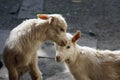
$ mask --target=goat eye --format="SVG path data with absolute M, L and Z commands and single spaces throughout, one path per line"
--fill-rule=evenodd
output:
M 60 31 L 64 32 L 64 29 L 62 28 L 60 28 Z
M 67 49 L 71 48 L 69 47 L 71 46 L 67 46 Z

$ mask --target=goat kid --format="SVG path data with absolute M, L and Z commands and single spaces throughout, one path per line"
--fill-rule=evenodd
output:
M 80 37 L 80 32 L 77 32 L 73 37 L 71 34 L 67 33 L 67 36 L 68 42 L 66 46 L 62 47 L 56 44 L 55 43 L 56 49 L 56 61 L 59 62 L 65 62 L 69 69 L 75 79 L 76 80 L 120 80 L 120 51 L 101 50 L 97 50 L 89 47 L 86 47 L 80 46 L 76 43 L 77 41 Z
M 29 71 L 29 72 L 31 76 L 32 80 L 42 80 L 41 72 L 40 72 L 37 64 L 38 64 L 36 51 L 41 44 L 47 40 L 50 40 L 55 42 L 59 45 L 62 46 L 66 45 L 67 42 L 66 37 L 67 24 L 65 20 L 62 16 L 63 15 L 55 14 L 37 14 L 38 18 L 36 19 L 31 19 L 23 21 L 21 24 L 16 27 L 11 31 L 9 36 L 7 40 L 6 39 L 5 47 L 3 51 L 3 59 L 6 67 L 7 67 L 9 75 L 9 80 L 18 80 L 20 79 L 20 75 L 24 74 L 24 73 Z

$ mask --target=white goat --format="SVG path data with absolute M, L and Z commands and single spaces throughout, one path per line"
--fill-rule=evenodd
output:
M 76 42 L 79 38 L 80 36 L 80 32 L 77 32 L 73 37 L 71 34 L 67 34 L 69 40 L 68 41 L 67 45 L 63 47 L 59 46 L 55 44 L 56 46 L 56 58 L 57 62 L 60 62 L 65 61 L 65 62 L 67 65 L 69 69 L 73 76 L 74 76 L 75 80 L 120 80 L 120 51 L 101 50 L 97 50 L 92 48 L 79 46 Z
M 40 45 L 47 40 L 50 40 L 55 42 L 59 45 L 63 46 L 66 45 L 67 42 L 66 37 L 67 24 L 65 20 L 61 15 L 57 14 L 38 14 L 38 19 L 32 19 L 26 20 L 19 25 L 11 31 L 9 36 L 6 42 L 5 47 L 3 53 L 3 59 L 6 67 L 7 67 L 9 75 L 9 80 L 18 80 L 20 79 L 20 75 L 25 73 L 29 71 L 29 72 L 31 76 L 32 80 L 42 80 L 42 77 L 39 70 L 38 65 L 37 56 L 36 52 L 39 46 Z

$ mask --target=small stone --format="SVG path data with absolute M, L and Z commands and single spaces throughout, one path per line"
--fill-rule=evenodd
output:
M 89 31 L 88 34 L 93 37 L 96 36 L 94 35 L 96 34 L 91 31 Z
M 66 16 L 70 16 L 70 13 L 66 13 Z

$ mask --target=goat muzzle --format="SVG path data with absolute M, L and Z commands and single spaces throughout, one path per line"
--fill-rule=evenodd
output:
M 56 56 L 56 61 L 59 62 L 61 61 L 61 57 L 60 56 Z

